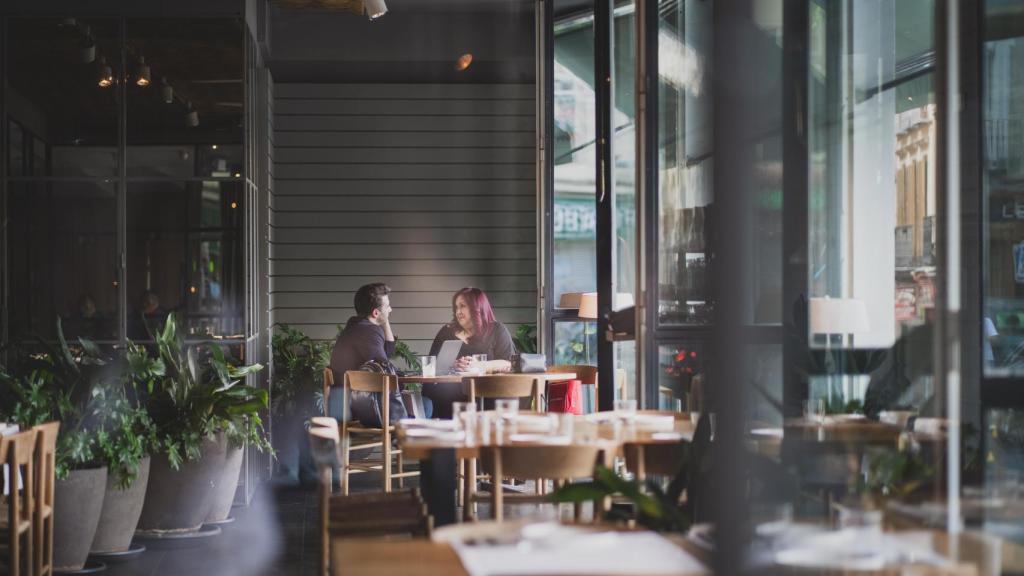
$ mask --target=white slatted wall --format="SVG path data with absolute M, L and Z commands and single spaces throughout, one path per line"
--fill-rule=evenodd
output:
M 396 335 L 418 351 L 426 351 L 439 326 L 449 319 L 452 292 L 467 285 L 479 286 L 490 295 L 498 318 L 514 330 L 519 323 L 536 322 L 535 179 L 534 92 L 533 85 L 363 85 L 278 83 L 275 87 L 275 182 L 271 213 L 271 305 L 274 322 L 294 325 L 316 339 L 333 339 L 336 327 L 352 314 L 352 293 L 362 284 L 379 280 L 391 285 Z

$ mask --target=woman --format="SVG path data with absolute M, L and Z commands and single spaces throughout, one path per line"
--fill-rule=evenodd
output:
M 468 287 L 457 291 L 452 300 L 452 320 L 439 329 L 430 350 L 430 355 L 437 355 L 446 340 L 459 340 L 463 342 L 454 369 L 459 372 L 467 370 L 472 363 L 472 354 L 487 354 L 487 360 L 482 366 L 487 373 L 510 372 L 511 360 L 515 350 L 511 334 L 505 325 L 496 320 L 489 300 L 484 292 L 478 288 Z M 452 401 L 465 400 L 460 384 L 433 384 L 424 386 L 424 395 L 433 399 L 435 417 L 450 418 Z

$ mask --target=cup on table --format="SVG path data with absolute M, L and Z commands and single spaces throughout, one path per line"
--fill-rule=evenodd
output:
M 853 540 L 861 551 L 873 551 L 881 545 L 882 539 L 882 529 L 883 511 L 876 509 L 870 509 L 855 507 L 838 506 L 838 529 L 853 532 L 857 535 Z
M 804 417 L 806 421 L 816 424 L 823 424 L 825 413 L 825 404 L 824 399 L 819 398 L 815 399 L 809 399 L 804 401 Z
M 421 367 L 421 375 L 426 378 L 431 378 L 436 376 L 436 356 L 430 355 L 418 357 Z
M 470 370 L 480 375 L 486 374 L 486 369 L 482 364 L 487 362 L 488 358 L 487 354 L 474 354 L 471 356 L 472 360 L 470 367 L 472 369 Z
M 514 399 L 497 399 L 495 402 L 495 411 L 499 417 L 511 418 L 518 414 L 520 402 L 518 398 Z
M 470 413 L 476 414 L 476 405 L 471 402 L 453 402 L 452 407 L 453 420 L 455 424 L 456 429 L 461 430 L 465 429 L 466 415 Z
M 637 408 L 637 401 L 634 399 L 616 399 L 614 403 L 614 409 L 616 412 L 620 412 L 626 415 L 635 415 Z

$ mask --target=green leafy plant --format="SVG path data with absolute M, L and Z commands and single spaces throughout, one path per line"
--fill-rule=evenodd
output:
M 184 462 L 201 457 L 200 447 L 202 440 L 223 432 L 231 444 L 237 447 L 247 442 L 261 450 L 271 450 L 264 433 L 260 412 L 268 407 L 269 393 L 265 390 L 242 384 L 244 378 L 263 369 L 261 364 L 237 366 L 229 362 L 220 346 L 214 343 L 187 345 L 178 327 L 178 320 L 172 312 L 160 331 L 155 334 L 160 362 L 146 379 L 146 386 L 149 393 L 147 408 L 156 426 L 160 447 L 165 452 L 172 467 L 176 469 Z
M 537 329 L 536 324 L 520 324 L 512 338 L 516 349 L 520 353 L 537 353 L 538 349 Z
M 612 470 L 598 465 L 592 481 L 566 484 L 552 493 L 550 497 L 554 502 L 571 503 L 580 503 L 588 501 L 598 501 L 611 496 L 621 496 L 633 504 L 636 522 L 640 525 L 656 531 L 671 532 L 685 532 L 690 526 L 690 519 L 679 504 L 682 490 L 681 482 L 673 482 L 667 491 L 655 482 L 642 483 L 621 477 Z M 633 520 L 633 515 L 618 509 L 613 509 L 605 517 L 612 520 Z
M 139 350 L 130 345 L 126 354 L 105 354 L 90 340 L 80 338 L 77 343 L 69 346 L 58 319 L 56 345 L 39 339 L 31 349 L 8 350 L 12 362 L 0 370 L 0 417 L 16 421 L 23 429 L 54 420 L 61 422 L 56 455 L 56 476 L 65 479 L 72 469 L 107 466 L 121 487 L 126 487 L 137 477 L 140 462 L 155 445 L 155 430 L 146 412 L 140 405 L 132 376 L 138 365 L 132 361 L 132 352 Z
M 407 370 L 414 372 L 419 372 L 421 369 L 421 364 L 416 353 L 413 352 L 405 342 L 396 339 L 395 347 L 395 351 L 391 358 L 396 358 L 401 360 L 405 363 Z
M 315 395 L 323 389 L 323 371 L 330 364 L 331 345 L 327 342 L 314 341 L 302 332 L 287 325 L 281 324 L 273 336 L 272 345 L 274 368 L 271 387 L 273 402 L 272 408 L 275 416 L 291 415 L 302 409 L 297 403 Z M 305 408 L 311 410 L 316 408 L 315 403 Z
M 919 454 L 909 451 L 878 450 L 869 455 L 866 473 L 858 479 L 857 493 L 866 498 L 885 498 L 889 497 L 906 498 L 922 487 L 934 477 L 934 469 L 925 463 Z

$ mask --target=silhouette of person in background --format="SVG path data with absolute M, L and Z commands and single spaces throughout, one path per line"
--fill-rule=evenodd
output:
M 162 308 L 159 295 L 151 290 L 145 290 L 141 297 L 138 311 L 132 314 L 129 320 L 129 337 L 136 340 L 148 340 L 152 338 L 150 333 L 161 329 L 166 319 L 167 311 Z

